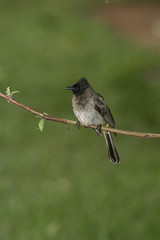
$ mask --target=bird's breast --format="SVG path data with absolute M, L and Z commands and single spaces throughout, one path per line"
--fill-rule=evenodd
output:
M 81 123 L 88 126 L 91 125 L 97 125 L 101 124 L 104 125 L 105 123 L 105 122 L 101 115 L 96 111 L 94 107 L 94 103 L 93 99 L 89 99 L 87 100 L 81 101 L 78 99 L 74 97 L 73 97 L 72 101 L 73 109 L 75 115 L 80 122 Z

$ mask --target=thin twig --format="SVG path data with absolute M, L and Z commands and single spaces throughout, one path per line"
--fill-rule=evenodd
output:
M 64 119 L 53 117 L 49 115 L 46 113 L 42 113 L 27 106 L 17 101 L 10 96 L 5 95 L 1 93 L 0 92 L 0 97 L 6 99 L 8 102 L 18 106 L 40 117 L 46 120 L 57 122 L 61 123 L 66 124 L 69 126 L 72 125 L 76 125 L 77 122 L 75 121 Z M 116 129 L 104 127 L 102 127 L 101 130 L 104 131 L 114 132 L 115 133 L 124 135 L 138 137 L 148 139 L 156 139 L 160 138 L 160 134 L 149 133 L 135 132 L 123 130 Z M 82 124 L 81 123 L 81 127 L 96 129 L 98 127 L 96 126 L 86 126 Z

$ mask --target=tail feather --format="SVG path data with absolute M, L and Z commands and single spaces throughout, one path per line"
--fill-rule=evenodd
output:
M 112 133 L 103 132 L 104 134 L 104 136 L 106 143 L 108 151 L 108 156 L 110 161 L 115 163 L 119 163 L 120 161 L 119 155 L 116 148 L 113 138 L 111 134 Z

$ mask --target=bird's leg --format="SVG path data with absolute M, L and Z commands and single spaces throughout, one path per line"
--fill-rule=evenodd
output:
M 79 130 L 80 126 L 80 121 L 77 121 L 75 127 L 77 127 Z
M 101 132 L 102 124 L 97 125 L 97 128 L 96 128 L 99 132 L 100 134 Z

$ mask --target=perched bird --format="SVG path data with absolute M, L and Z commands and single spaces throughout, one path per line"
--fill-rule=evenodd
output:
M 82 77 L 81 79 L 72 86 L 65 88 L 68 90 L 72 90 L 73 94 L 72 103 L 74 113 L 78 120 L 77 125 L 83 124 L 87 126 L 93 125 L 97 125 L 97 129 L 94 129 L 98 135 L 102 136 L 101 131 L 101 126 L 112 127 L 110 128 L 115 128 L 115 122 L 110 110 L 106 104 L 104 99 L 101 95 L 94 91 L 92 87 L 88 82 L 86 78 Z M 114 163 L 119 163 L 120 159 L 114 142 L 112 134 L 108 132 L 103 131 L 108 151 L 108 156 L 110 161 Z

